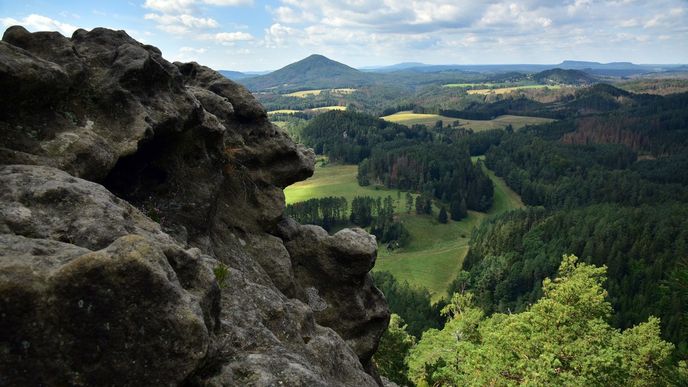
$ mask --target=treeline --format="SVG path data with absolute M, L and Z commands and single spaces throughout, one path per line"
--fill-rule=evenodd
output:
M 361 162 L 358 169 L 358 182 L 364 185 L 371 180 L 379 181 L 387 187 L 426 193 L 456 208 L 463 202 L 463 206 L 478 211 L 486 211 L 491 207 L 494 190 L 491 180 L 484 173 L 479 165 L 472 163 L 467 147 L 453 144 L 426 144 L 404 145 L 389 143 L 377 147 L 368 159 Z
M 659 318 L 651 317 L 628 329 L 620 330 L 609 325 L 607 317 L 612 310 L 604 285 L 608 269 L 578 262 L 576 256 L 568 255 L 561 258 L 555 278 L 547 278 L 542 283 L 542 297 L 533 303 L 527 311 L 487 314 L 475 302 L 474 293 L 464 289 L 453 294 L 451 301 L 440 311 L 447 319 L 443 328 L 426 330 L 419 341 L 407 333 L 403 318 L 393 315 L 387 332 L 383 335 L 379 349 L 373 359 L 381 374 L 399 385 L 444 386 L 482 385 L 487 386 L 533 385 L 554 386 L 564 385 L 579 386 L 672 386 L 685 385 L 688 381 L 688 369 L 684 360 L 678 366 L 670 359 L 674 346 L 660 338 Z
M 431 139 L 431 132 L 423 126 L 408 127 L 382 120 L 367 114 L 347 111 L 333 111 L 314 117 L 302 131 L 302 139 L 306 145 L 310 146 L 319 154 L 326 154 L 331 161 L 356 164 L 369 156 L 376 145 L 386 142 L 403 139 L 423 142 Z
M 483 173 L 482 168 L 471 161 L 470 156 L 480 154 L 501 141 L 504 131 L 498 130 L 474 134 L 462 129 L 443 128 L 441 121 L 433 130 L 419 124 L 409 127 L 384 121 L 363 113 L 336 111 L 315 117 L 301 132 L 301 138 L 318 153 L 328 155 L 332 161 L 358 164 L 357 180 L 360 185 L 365 186 L 374 183 L 406 191 L 420 192 L 442 201 L 450 207 L 453 219 L 460 219 L 461 208 L 485 211 L 490 208 L 494 192 L 491 180 Z
M 389 306 L 391 312 L 401 316 L 407 324 L 407 331 L 416 338 L 420 338 L 423 332 L 431 328 L 440 329 L 444 326 L 445 319 L 441 316 L 440 311 L 447 302 L 441 301 L 436 304 L 432 304 L 430 294 L 428 290 L 424 288 L 411 287 L 406 281 L 402 282 L 398 281 L 391 273 L 383 271 L 373 271 L 371 274 L 376 287 L 382 291 Z
M 509 186 L 520 195 L 525 203 L 531 205 L 543 205 L 549 208 L 573 207 L 595 203 L 616 203 L 635 206 L 673 200 L 677 201 L 688 202 L 688 190 L 685 185 L 673 182 L 677 179 L 666 179 L 663 183 L 652 177 L 654 168 L 646 162 L 640 171 L 631 168 L 636 159 L 636 154 L 625 146 L 617 144 L 603 144 L 573 145 L 544 140 L 532 132 L 525 131 L 503 138 L 499 145 L 490 149 L 486 155 L 486 165 L 498 175 L 503 177 Z M 675 170 L 664 164 L 660 164 L 664 169 Z
M 350 222 L 361 227 L 369 227 L 370 233 L 376 236 L 377 240 L 382 243 L 387 243 L 387 248 L 395 248 L 404 246 L 409 240 L 409 233 L 400 221 L 396 220 L 394 216 L 395 209 L 392 197 L 388 196 L 383 200 L 379 197 L 375 199 L 367 196 L 360 197 L 356 196 L 352 201 L 351 208 Z
M 543 207 L 509 213 L 483 225 L 474 232 L 464 266 L 470 273 L 470 289 L 474 292 L 477 304 L 488 313 L 525 310 L 542 296 L 540 284 L 544 278 L 555 274 L 562 254 L 576 253 L 584 261 L 608 267 L 609 277 L 607 287 L 615 312 L 612 322 L 615 327 L 628 328 L 652 315 L 661 317 L 663 336 L 678 345 L 678 354 L 688 354 L 688 297 L 684 287 L 673 285 L 688 277 L 688 179 L 685 169 L 688 165 L 688 149 L 674 138 L 685 132 L 681 122 L 683 114 L 675 111 L 684 107 L 684 98 L 680 96 L 670 98 L 643 96 L 612 112 L 598 115 L 592 119 L 599 122 L 613 121 L 623 112 L 633 111 L 640 114 L 631 121 L 644 122 L 665 117 L 654 124 L 657 134 L 634 124 L 624 128 L 626 137 L 590 137 L 588 143 L 562 143 L 561 138 L 571 138 L 570 134 L 588 128 L 587 118 L 546 124 L 503 135 L 498 144 L 490 148 L 486 154 L 486 164 L 530 205 Z M 648 136 L 640 148 L 668 153 L 638 161 L 638 155 L 628 142 L 634 134 Z M 625 92 L 606 86 L 599 86 L 610 95 L 626 96 Z
M 387 243 L 387 248 L 397 248 L 405 245 L 409 239 L 409 233 L 400 221 L 396 220 L 394 215 L 395 211 L 394 202 L 390 195 L 383 199 L 379 198 L 374 198 L 367 196 L 356 196 L 351 202 L 350 213 L 348 202 L 345 197 L 332 197 L 316 198 L 287 205 L 285 213 L 300 223 L 319 225 L 328 231 L 337 226 L 353 225 L 365 228 L 369 228 L 369 232 L 377 237 L 378 242 Z
M 684 204 L 669 203 L 661 205 L 647 205 L 636 208 L 610 204 L 604 204 L 563 211 L 549 211 L 542 209 L 530 209 L 511 212 L 482 225 L 474 232 L 470 250 L 464 262 L 464 269 L 470 272 L 469 288 L 476 294 L 476 303 L 487 312 L 522 311 L 542 296 L 541 280 L 555 274 L 561 257 L 564 253 L 574 253 L 586 262 L 607 267 L 609 276 L 606 286 L 615 312 L 612 321 L 615 327 L 628 328 L 652 316 L 661 317 L 664 337 L 677 344 L 682 351 L 688 350 L 688 317 L 686 313 L 688 294 L 672 284 L 674 278 L 685 278 L 688 274 L 688 209 Z
M 285 214 L 291 217 L 300 223 L 318 225 L 324 228 L 325 230 L 330 231 L 332 227 L 338 224 L 344 224 L 349 220 L 348 201 L 343 197 L 326 197 L 322 198 L 316 198 L 287 205 Z

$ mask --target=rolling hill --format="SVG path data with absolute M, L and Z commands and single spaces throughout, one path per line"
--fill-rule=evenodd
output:
M 584 72 L 579 70 L 555 68 L 555 69 L 546 70 L 535 74 L 533 74 L 533 79 L 537 82 L 543 84 L 555 84 L 578 85 L 588 85 L 596 82 L 595 78 Z
M 371 84 L 374 79 L 371 74 L 365 73 L 321 55 L 312 55 L 304 59 L 286 66 L 268 74 L 241 80 L 244 85 L 253 91 L 272 89 L 278 89 L 284 91 L 302 89 L 337 88 L 352 87 Z
M 226 70 L 218 70 L 218 72 L 227 78 L 233 80 L 238 80 L 252 77 L 256 75 L 254 75 L 236 71 Z

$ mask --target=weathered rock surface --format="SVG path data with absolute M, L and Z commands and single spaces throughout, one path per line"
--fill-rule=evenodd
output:
M 388 319 L 387 305 L 368 274 L 377 256 L 374 239 L 361 230 L 344 230 L 331 237 L 320 228 L 299 225 L 283 216 L 284 204 L 283 187 L 312 175 L 314 155 L 268 121 L 264 109 L 243 87 L 196 63 L 167 63 L 158 49 L 138 43 L 123 32 L 104 29 L 78 30 L 70 39 L 55 33 L 30 33 L 20 27 L 10 27 L 0 43 L 0 195 L 0 385 L 225 385 L 364 386 L 381 384 L 370 361 Z M 220 288 L 212 272 L 223 264 L 229 276 Z
M 381 337 L 388 324 L 389 314 L 383 295 L 374 285 L 368 273 L 374 266 L 377 248 L 375 238 L 361 229 L 344 229 L 330 237 L 325 230 L 317 226 L 300 226 L 295 236 L 291 235 L 286 246 L 294 262 L 298 282 L 309 291 L 309 303 L 316 312 L 316 320 L 323 325 L 335 329 L 355 351 L 364 367 L 371 373 L 376 372 L 371 362 Z

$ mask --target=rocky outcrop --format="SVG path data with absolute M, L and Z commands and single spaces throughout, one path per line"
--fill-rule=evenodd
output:
M 0 385 L 98 385 L 116 383 L 124 385 L 380 385 L 370 360 L 389 318 L 386 303 L 368 275 L 376 256 L 375 240 L 361 230 L 344 230 L 332 236 L 317 227 L 299 225 L 283 216 L 284 204 L 283 187 L 312 175 L 314 155 L 269 122 L 262 106 L 242 87 L 198 63 L 167 63 L 158 49 L 138 43 L 123 32 L 104 29 L 78 30 L 70 39 L 55 33 L 30 33 L 20 27 L 10 27 L 0 45 L 0 210 Z M 227 278 L 220 284 L 215 278 L 221 271 Z

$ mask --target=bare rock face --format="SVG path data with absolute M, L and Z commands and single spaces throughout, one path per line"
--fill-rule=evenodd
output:
M 314 155 L 268 121 L 264 110 L 245 88 L 196 63 L 168 63 L 157 48 L 138 43 L 124 32 L 104 29 L 78 30 L 70 39 L 53 32 L 30 33 L 21 27 L 10 27 L 0 43 L 0 197 L 0 385 L 167 385 L 245 385 L 374 386 L 382 383 L 370 361 L 389 316 L 385 301 L 368 274 L 376 259 L 375 239 L 361 230 L 344 230 L 331 237 L 320 228 L 300 225 L 284 217 L 283 187 L 312 175 Z M 227 279 L 219 285 L 212 270 L 224 267 Z
M 315 311 L 317 321 L 323 325 L 332 328 L 340 334 L 354 350 L 362 363 L 369 373 L 374 374 L 375 370 L 372 364 L 372 357 L 376 350 L 382 334 L 388 325 L 389 313 L 383 295 L 374 285 L 371 278 L 368 274 L 375 263 L 377 248 L 374 236 L 368 234 L 362 229 L 344 229 L 331 236 L 319 226 L 300 226 L 296 234 L 289 238 L 286 246 L 294 262 L 298 282 L 308 290 L 308 302 Z

